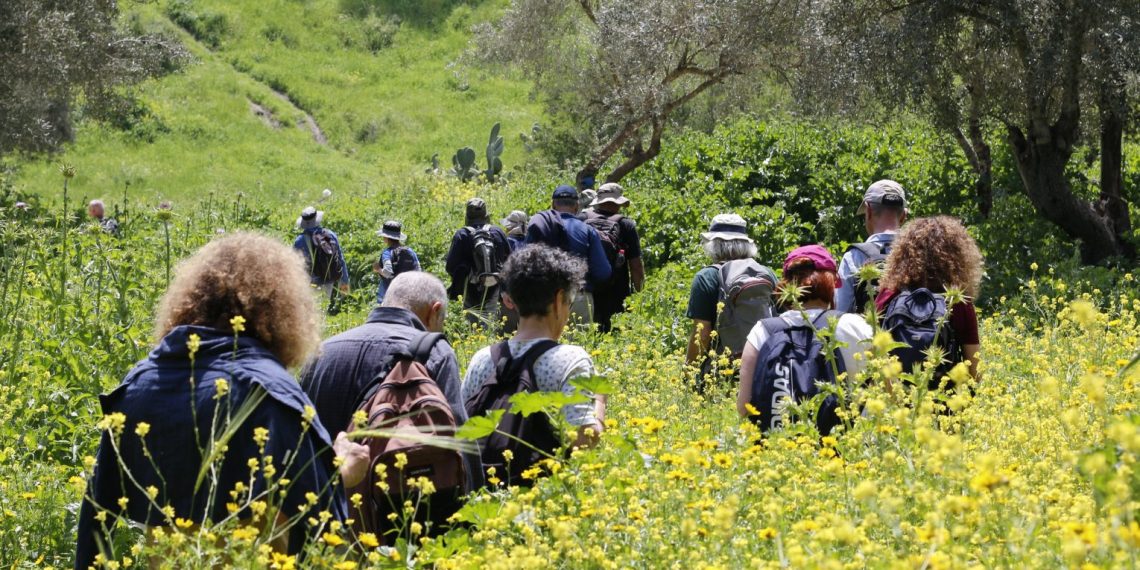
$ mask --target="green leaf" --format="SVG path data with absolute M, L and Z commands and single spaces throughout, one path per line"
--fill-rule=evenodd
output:
M 495 516 L 500 508 L 500 504 L 496 502 L 484 501 L 469 501 L 454 515 L 457 521 L 468 522 L 478 525 Z
M 571 380 L 570 384 L 578 389 L 587 391 L 596 394 L 604 395 L 613 393 L 615 390 L 615 385 L 609 380 L 601 376 L 594 376 L 587 378 L 582 378 Z
M 511 411 L 526 417 L 532 414 L 551 408 L 559 408 L 565 405 L 583 403 L 590 400 L 584 394 L 576 393 L 570 396 L 560 392 L 520 392 L 509 398 L 512 404 Z
M 472 417 L 464 424 L 456 430 L 455 437 L 461 439 L 467 439 L 471 440 L 483 438 L 488 436 L 496 430 L 506 410 L 494 410 L 483 416 Z

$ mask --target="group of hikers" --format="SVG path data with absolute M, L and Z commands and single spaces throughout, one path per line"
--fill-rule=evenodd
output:
M 76 568 L 85 568 L 111 555 L 111 532 L 121 518 L 152 530 L 235 518 L 265 527 L 268 520 L 290 529 L 273 543 L 281 552 L 296 552 L 311 533 L 310 521 L 350 521 L 357 535 L 390 544 L 399 532 L 441 532 L 472 489 L 532 484 L 562 449 L 593 447 L 604 427 L 607 399 L 576 386 L 596 374 L 592 358 L 584 348 L 558 342 L 575 315 L 607 332 L 629 293 L 642 289 L 645 277 L 636 225 L 620 213 L 629 202 L 618 184 L 582 192 L 566 184 L 553 190 L 551 208 L 531 216 L 516 210 L 502 221 L 505 230 L 490 224 L 483 199 L 466 203 L 464 226 L 455 233 L 445 262 L 451 285 L 422 270 L 399 222 L 387 221 L 378 232 L 388 245 L 373 267 L 381 277 L 376 306 L 362 325 L 320 342 L 316 286 L 333 302 L 348 286 L 348 271 L 335 233 L 322 227 L 323 212 L 307 207 L 296 222 L 301 231 L 292 248 L 254 232 L 220 236 L 181 263 L 155 314 L 156 348 L 101 400 L 104 430 L 79 518 Z M 686 356 L 698 391 L 714 389 L 709 368 L 724 357 L 738 361 L 738 411 L 767 431 L 792 421 L 788 406 L 816 396 L 820 383 L 855 380 L 867 360 L 856 356 L 870 345 L 869 308 L 904 346 L 894 350 L 908 372 L 925 358 L 922 352 L 938 344 L 948 364 L 967 362 L 976 380 L 979 343 L 975 311 L 970 301 L 948 305 L 947 291 L 960 288 L 969 300 L 978 294 L 983 258 L 960 221 L 944 216 L 907 221 L 907 202 L 902 186 L 888 179 L 870 185 L 859 208 L 870 238 L 849 248 L 839 264 L 822 245 L 799 246 L 786 255 L 780 276 L 755 260 L 757 250 L 742 216 L 719 214 L 701 238 L 711 263 L 694 276 L 687 313 L 694 327 Z M 507 321 L 507 339 L 477 351 L 462 376 L 454 350 L 442 335 L 449 301 L 458 298 L 472 322 Z M 452 435 L 469 418 L 501 411 L 498 429 L 470 447 L 442 445 L 431 437 Z M 558 415 L 511 413 L 516 393 L 552 392 L 564 395 Z M 840 422 L 830 395 L 814 420 L 824 435 Z M 833 320 L 838 348 L 829 358 L 815 329 L 827 327 Z M 931 386 L 952 393 L 945 366 L 939 367 Z M 411 530 L 401 524 L 412 499 L 420 501 Z M 358 430 L 390 430 L 387 435 L 353 436 Z M 882 266 L 877 279 L 864 266 Z M 575 429 L 566 442 L 562 424 Z M 299 383 L 288 371 L 300 366 Z

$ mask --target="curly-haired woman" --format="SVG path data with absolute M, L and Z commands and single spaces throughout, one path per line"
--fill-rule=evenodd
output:
M 150 527 L 217 522 L 232 516 L 266 527 L 265 517 L 276 515 L 277 523 L 290 524 L 287 547 L 296 551 L 307 532 L 305 519 L 326 510 L 339 519 L 346 515 L 343 494 L 334 489 L 333 444 L 307 398 L 286 367 L 299 365 L 318 346 L 318 315 L 301 258 L 288 247 L 268 237 L 240 232 L 211 242 L 181 264 L 158 309 L 155 328 L 157 347 L 131 370 L 116 389 L 101 397 L 104 430 L 79 519 L 76 568 L 88 568 L 99 553 L 112 558 L 110 534 L 120 518 Z M 338 438 L 337 454 L 350 456 L 349 464 L 360 465 L 362 447 Z
M 880 291 L 876 299 L 876 306 L 880 314 L 887 312 L 891 305 L 901 294 L 921 289 L 940 295 L 951 289 L 963 291 L 966 300 L 949 307 L 948 325 L 962 354 L 949 356 L 967 363 L 972 376 L 977 380 L 980 345 L 977 317 L 973 301 L 977 298 L 984 269 L 983 257 L 976 243 L 959 220 L 948 215 L 916 219 L 904 226 L 896 238 L 880 282 Z

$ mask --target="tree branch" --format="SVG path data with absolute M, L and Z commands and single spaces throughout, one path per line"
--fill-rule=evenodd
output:
M 597 20 L 591 5 L 591 0 L 578 0 L 578 4 L 582 9 L 586 17 L 595 25 L 597 25 Z

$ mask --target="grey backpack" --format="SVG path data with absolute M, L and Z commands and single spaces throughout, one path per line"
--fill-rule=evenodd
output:
M 742 354 L 747 337 L 753 328 L 760 320 L 774 316 L 772 295 L 775 287 L 775 276 L 772 270 L 751 259 L 740 259 L 718 264 L 720 283 L 719 301 L 723 303 L 723 307 L 718 316 L 716 328 L 721 348 L 729 349 L 734 356 L 738 357 Z

